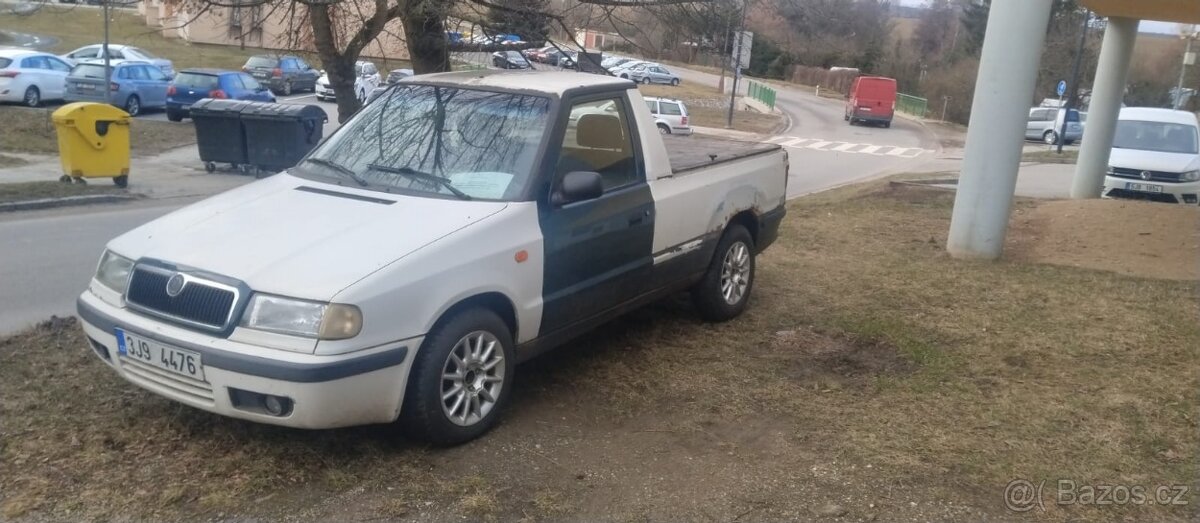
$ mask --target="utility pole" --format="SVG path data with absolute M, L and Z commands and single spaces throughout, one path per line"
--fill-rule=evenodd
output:
M 110 56 L 109 50 L 110 34 L 109 30 L 110 22 L 110 0 L 102 0 L 102 7 L 104 34 L 103 41 L 105 88 L 105 102 L 111 102 L 112 92 L 111 86 L 112 82 Z
M 719 60 L 721 64 L 721 71 L 718 84 L 718 89 L 719 93 L 724 93 L 726 71 L 729 61 L 728 57 L 726 54 L 729 45 L 732 21 L 732 13 L 727 13 L 726 20 L 726 25 L 722 41 L 722 45 L 718 53 Z
M 741 75 L 741 61 L 744 45 L 745 21 L 749 0 L 744 0 L 743 2 L 740 22 L 736 40 L 737 50 L 733 66 L 734 71 L 732 81 L 732 86 L 726 124 L 725 128 L 730 129 L 733 127 L 733 116 L 734 112 L 739 79 Z
M 1192 42 L 1197 36 L 1197 30 L 1196 25 L 1181 29 L 1181 38 L 1186 39 L 1186 47 L 1181 66 L 1181 69 L 1177 85 L 1173 109 L 1179 110 L 1182 106 L 1183 94 L 1183 86 L 1188 65 L 1194 65 L 1195 58 L 1191 50 Z
M 1063 120 L 1057 135 L 1057 154 L 1062 154 L 1064 144 L 1066 140 L 1066 133 L 1069 117 L 1076 104 L 1080 68 L 1083 55 L 1085 51 L 1087 33 L 1091 16 L 1090 10 L 1085 9 L 1080 37 L 1073 63 L 1064 106 Z

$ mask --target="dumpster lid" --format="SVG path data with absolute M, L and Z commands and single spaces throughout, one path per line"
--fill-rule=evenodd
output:
M 248 101 L 224 99 L 205 98 L 196 102 L 190 107 L 189 112 L 193 114 L 209 114 L 232 113 L 236 114 L 243 112 L 245 108 L 253 103 Z
M 59 124 L 65 124 L 73 121 L 85 119 L 91 121 L 107 121 L 128 124 L 131 118 L 129 114 L 122 110 L 109 104 L 85 102 L 77 102 L 67 104 L 55 110 L 51 116 L 53 122 Z
M 267 103 L 255 102 L 251 104 L 242 111 L 242 116 L 245 118 L 298 120 L 296 119 L 327 121 L 327 113 L 319 106 L 313 105 Z

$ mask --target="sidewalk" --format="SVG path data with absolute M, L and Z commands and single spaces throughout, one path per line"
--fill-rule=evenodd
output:
M 205 196 L 215 194 L 254 181 L 254 177 L 239 174 L 235 171 L 219 170 L 211 174 L 206 172 L 199 158 L 196 146 L 190 145 L 171 150 L 155 156 L 134 156 L 131 160 L 129 180 L 129 190 L 134 193 L 157 199 L 190 196 Z M 25 165 L 0 169 L 0 183 L 10 183 L 48 181 L 57 181 L 63 173 L 57 156 L 36 156 L 24 154 L 18 156 L 31 162 Z M 91 179 L 89 184 L 111 184 L 108 179 Z

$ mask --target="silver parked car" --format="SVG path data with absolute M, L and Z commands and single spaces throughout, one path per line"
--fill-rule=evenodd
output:
M 652 83 L 667 84 L 675 86 L 680 84 L 680 78 L 672 73 L 662 65 L 650 63 L 652 64 L 643 64 L 623 70 L 620 76 L 623 78 L 627 78 L 639 83 Z
M 687 107 L 682 101 L 668 98 L 646 97 L 644 99 L 651 112 L 654 116 L 656 125 L 659 130 L 660 134 L 670 134 L 689 135 L 693 133 L 693 129 L 689 124 L 689 120 Z
M 111 89 L 106 89 L 104 65 L 100 63 L 82 63 L 75 66 L 66 78 L 66 91 L 64 99 L 69 102 L 81 101 L 105 103 L 120 107 L 132 116 L 136 116 L 146 109 L 165 108 L 170 78 L 157 67 L 147 62 L 135 61 L 123 61 L 112 65 L 111 78 Z
M 1038 140 L 1050 145 L 1057 144 L 1059 139 L 1058 135 L 1061 130 L 1064 116 L 1067 124 L 1064 143 L 1068 145 L 1082 139 L 1087 114 L 1073 109 L 1068 114 L 1065 110 L 1058 108 L 1035 107 L 1030 109 L 1025 136 L 1027 140 Z
M 149 63 L 158 68 L 169 77 L 173 77 L 175 73 L 172 61 L 155 55 L 143 49 L 132 46 L 116 44 L 108 44 L 110 62 L 116 60 L 135 60 Z M 102 43 L 79 48 L 62 56 L 74 65 L 80 63 L 103 63 L 104 56 Z

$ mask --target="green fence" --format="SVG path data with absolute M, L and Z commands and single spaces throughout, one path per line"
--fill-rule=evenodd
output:
M 927 99 L 901 93 L 897 93 L 896 110 L 902 112 L 920 117 L 925 117 L 928 107 L 928 103 Z
M 752 81 L 748 81 L 748 96 L 766 105 L 770 109 L 774 111 L 776 99 L 776 91 L 768 86 Z

